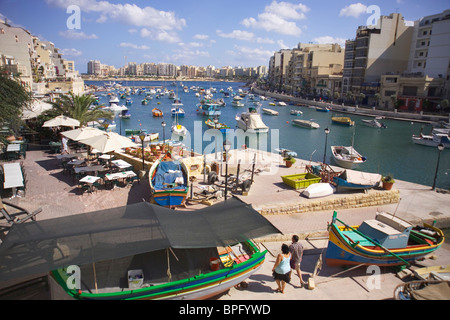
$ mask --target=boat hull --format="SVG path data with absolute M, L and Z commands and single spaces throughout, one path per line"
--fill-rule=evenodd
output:
M 364 246 L 357 243 L 357 238 L 352 240 L 344 235 L 345 227 L 339 227 L 332 223 L 329 229 L 329 240 L 325 260 L 328 266 L 358 265 L 362 264 L 366 265 L 389 266 L 396 266 L 406 264 L 400 259 L 411 262 L 431 253 L 439 248 L 442 244 L 444 240 L 434 245 L 424 244 L 426 245 L 413 245 L 403 248 L 393 249 L 389 250 L 397 256 L 388 253 L 384 250 L 378 247 L 372 246 Z M 438 231 L 443 235 L 439 229 L 432 228 Z

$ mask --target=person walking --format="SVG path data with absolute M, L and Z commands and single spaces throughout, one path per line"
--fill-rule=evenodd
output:
M 290 270 L 291 272 L 290 263 L 291 255 L 289 251 L 289 246 L 286 244 L 282 244 L 281 253 L 278 255 L 272 270 L 274 279 L 275 279 L 278 286 L 276 292 L 284 293 L 285 285 L 290 282 Z
M 300 283 L 300 287 L 302 287 L 307 283 L 303 281 L 300 267 L 303 255 L 303 253 L 304 249 L 302 245 L 299 241 L 299 237 L 297 235 L 293 235 L 292 238 L 292 242 L 290 246 L 289 247 L 289 251 L 292 257 L 290 267 L 295 270 L 296 270 L 298 277 L 299 275 Z

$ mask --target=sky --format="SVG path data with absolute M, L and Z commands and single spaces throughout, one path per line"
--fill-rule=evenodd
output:
M 263 0 L 164 0 L 128 0 L 124 1 L 110 0 L 0 0 L 0 18 L 15 26 L 23 27 L 41 39 L 53 42 L 63 55 L 64 59 L 75 61 L 76 69 L 81 73 L 86 73 L 88 61 L 93 60 L 119 68 L 130 62 L 171 63 L 177 65 L 214 66 L 218 68 L 225 66 L 255 67 L 269 64 L 270 56 L 282 49 L 293 49 L 300 43 L 338 43 L 343 46 L 346 39 L 354 39 L 358 26 L 373 24 L 377 19 L 378 13 L 384 16 L 397 12 L 402 14 L 408 24 L 425 16 L 439 13 L 450 8 L 449 0 L 372 0 L 368 1 L 314 0 L 293 1 Z

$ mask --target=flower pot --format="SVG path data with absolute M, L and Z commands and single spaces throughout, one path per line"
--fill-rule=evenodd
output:
M 285 163 L 286 167 L 290 168 L 293 164 L 294 163 L 288 160 L 286 160 Z

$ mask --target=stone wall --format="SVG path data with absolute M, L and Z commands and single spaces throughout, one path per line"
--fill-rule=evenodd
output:
M 350 194 L 343 196 L 338 196 L 330 198 L 313 199 L 296 203 L 288 203 L 270 206 L 270 205 L 263 206 L 254 209 L 263 215 L 284 214 L 302 213 L 307 212 L 333 210 L 337 210 L 353 208 L 368 207 L 396 203 L 400 201 L 400 194 L 399 190 L 379 191 L 372 190 L 368 193 Z

